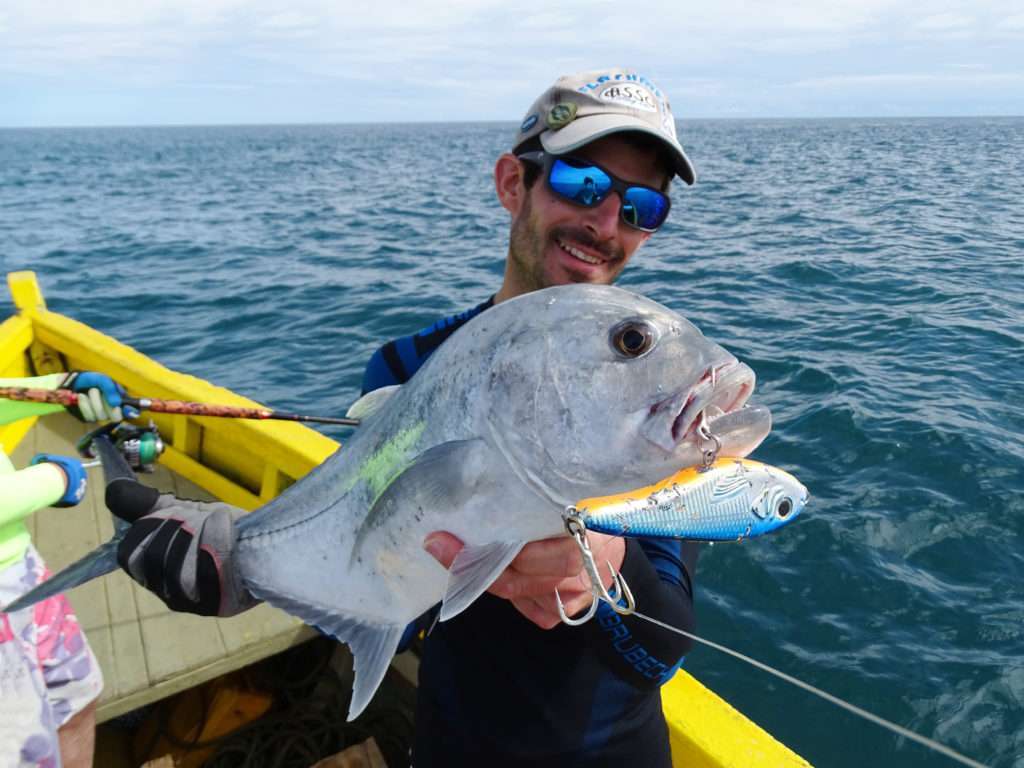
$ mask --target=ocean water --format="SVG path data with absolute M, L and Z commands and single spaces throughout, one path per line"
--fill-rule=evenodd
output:
M 639 253 L 620 282 L 683 313 L 753 368 L 760 379 L 755 399 L 773 408 L 775 429 L 754 457 L 791 469 L 811 489 L 813 500 L 802 519 L 773 538 L 704 548 L 697 575 L 699 632 L 995 767 L 1024 766 L 1024 197 L 1024 119 L 696 121 L 680 123 L 680 133 L 701 175 L 696 188 L 675 187 L 671 220 Z M 508 222 L 493 193 L 490 168 L 511 137 L 511 124 L 0 130 L 0 271 L 34 269 L 51 308 L 99 328 L 173 368 L 200 376 L 282 409 L 325 415 L 341 414 L 358 394 L 362 368 L 376 345 L 482 301 L 498 287 L 507 241 Z M 819 766 L 939 766 L 953 763 L 712 650 L 697 648 L 685 667 L 787 744 Z M 12 310 L 5 292 L 0 317 Z

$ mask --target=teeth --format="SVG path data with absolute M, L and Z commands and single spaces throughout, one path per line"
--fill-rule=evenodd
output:
M 720 407 L 713 405 L 709 405 L 704 410 L 705 421 L 711 421 L 721 416 L 725 413 Z
M 561 241 L 557 241 L 560 247 L 578 259 L 587 263 L 597 265 L 603 263 L 600 259 L 595 258 L 584 253 L 578 249 Z

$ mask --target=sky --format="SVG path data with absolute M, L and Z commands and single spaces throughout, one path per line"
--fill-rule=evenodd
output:
M 697 3 L 686 0 L 598 0 L 519 4 L 503 0 L 361 0 L 288 0 L 0 0 L 0 126 L 64 126 L 521 120 L 533 99 L 563 73 L 629 66 L 648 76 L 669 95 L 676 118 L 1024 115 L 1024 4 L 1017 0 L 725 0 Z

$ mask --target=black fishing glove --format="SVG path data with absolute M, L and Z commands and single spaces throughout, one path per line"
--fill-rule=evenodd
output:
M 255 605 L 257 601 L 246 590 L 234 568 L 233 549 L 236 537 L 234 523 L 244 511 L 220 502 L 210 503 L 179 499 L 170 494 L 163 494 L 130 480 L 117 480 L 107 485 L 106 504 L 116 516 L 133 523 L 118 546 L 118 563 L 133 579 L 159 597 L 171 610 L 209 616 L 233 616 Z

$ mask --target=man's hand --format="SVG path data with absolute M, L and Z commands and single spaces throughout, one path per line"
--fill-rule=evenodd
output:
M 582 556 L 574 540 L 567 536 L 528 543 L 488 590 L 492 594 L 509 600 L 522 615 L 543 629 L 551 629 L 560 623 L 555 594 L 557 588 L 568 616 L 578 615 L 590 607 L 593 599 L 588 578 L 584 572 Z M 608 561 L 617 570 L 621 567 L 625 554 L 625 542 L 622 538 L 590 532 L 588 536 L 594 558 L 600 570 L 606 589 L 611 586 L 612 578 L 608 568 Z M 463 546 L 458 538 L 447 532 L 434 532 L 425 539 L 424 546 L 447 570 Z
M 63 474 L 65 482 L 65 490 L 61 497 L 52 505 L 56 507 L 69 507 L 77 505 L 84 497 L 87 485 L 87 474 L 82 462 L 77 458 L 41 453 L 33 457 L 30 461 L 30 465 L 35 465 L 43 463 L 50 463 L 56 466 Z
M 171 610 L 209 616 L 232 616 L 254 606 L 256 602 L 243 586 L 234 568 L 233 549 L 236 537 L 233 523 L 244 511 L 223 503 L 209 503 L 178 499 L 170 494 L 157 495 L 155 491 L 132 481 L 113 482 L 107 488 L 107 504 L 113 513 L 133 523 L 118 546 L 118 563 L 132 578 L 162 599 Z
M 130 407 L 126 407 L 122 410 L 122 397 L 125 393 L 124 388 L 104 373 L 72 371 L 68 373 L 57 389 L 73 390 L 78 396 L 78 406 L 66 409 L 80 420 L 87 422 L 106 420 L 119 422 L 124 418 L 134 418 L 138 416 L 138 411 Z

